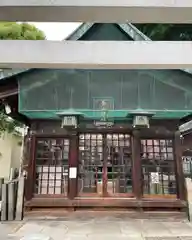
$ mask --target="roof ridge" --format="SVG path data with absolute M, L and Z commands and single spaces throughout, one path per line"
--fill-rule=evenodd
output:
M 126 23 L 124 24 L 118 24 L 126 33 L 132 37 L 134 41 L 142 41 L 140 40 L 148 41 L 152 41 L 152 40 L 139 30 L 137 27 L 130 23 Z

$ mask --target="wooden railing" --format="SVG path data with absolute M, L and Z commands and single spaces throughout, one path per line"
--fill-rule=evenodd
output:
M 24 199 L 24 190 L 25 178 L 22 176 L 16 179 L 6 182 L 5 183 L 4 179 L 0 179 L 0 202 L 1 200 L 0 211 L 1 221 L 12 221 L 16 220 L 18 221 L 23 219 Z

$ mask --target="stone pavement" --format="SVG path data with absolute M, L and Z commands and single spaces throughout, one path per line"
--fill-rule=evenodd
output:
M 182 240 L 192 240 L 192 223 L 187 222 L 189 221 L 182 220 L 175 222 L 167 220 L 167 221 L 149 219 L 147 220 L 125 219 L 126 218 L 101 217 L 87 218 L 85 217 L 81 219 L 58 219 L 54 218 L 44 219 L 29 219 L 22 222 L 4 223 L 0 224 L 0 240 L 19 240 L 23 237 L 32 236 L 36 235 L 41 234 L 41 236 L 49 236 L 53 240 L 108 240 L 106 239 L 115 240 Z

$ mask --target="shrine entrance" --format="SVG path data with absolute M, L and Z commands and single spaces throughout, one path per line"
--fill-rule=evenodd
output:
M 161 199 L 166 198 L 178 198 L 178 192 L 176 159 L 174 142 L 174 138 L 152 137 L 148 137 L 142 134 L 142 130 L 138 131 L 139 135 L 135 135 L 133 131 L 128 133 L 107 130 L 99 132 L 98 129 L 91 132 L 80 132 L 76 134 L 77 144 L 73 146 L 73 142 L 72 137 L 62 136 L 64 137 L 40 137 L 36 138 L 35 158 L 32 164 L 34 170 L 33 174 L 34 178 L 32 192 L 33 196 L 47 196 L 51 197 L 55 195 L 60 198 L 72 199 L 89 198 L 122 198 L 157 198 Z M 69 169 L 74 158 L 76 169 L 76 178 L 70 178 Z M 72 191 L 73 197 L 70 196 Z
M 148 211 L 153 211 L 154 209 L 171 210 L 182 209 L 186 208 L 185 201 L 185 189 L 182 185 L 182 163 L 179 156 L 179 140 L 180 135 L 172 132 L 166 134 L 156 133 L 154 129 L 144 129 L 134 130 L 127 128 L 116 128 L 103 129 L 83 128 L 68 135 L 56 136 L 34 136 L 30 142 L 32 147 L 33 158 L 31 158 L 31 166 L 29 174 L 32 180 L 27 186 L 26 193 L 28 194 L 26 206 L 31 208 L 40 207 L 47 208 L 58 207 L 81 209 L 107 209 L 111 208 L 118 209 L 142 209 Z
M 132 180 L 132 154 L 131 139 L 131 135 L 127 134 L 105 133 L 106 134 L 94 133 L 81 133 L 79 136 L 79 156 L 78 179 L 78 196 L 93 197 L 133 197 Z

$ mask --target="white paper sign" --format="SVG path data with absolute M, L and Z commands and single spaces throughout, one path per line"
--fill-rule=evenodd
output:
M 77 176 L 77 168 L 75 167 L 70 167 L 69 170 L 69 178 L 72 179 L 76 178 Z
M 156 184 L 160 182 L 159 177 L 159 173 L 157 172 L 151 172 L 151 183 L 152 183 Z

